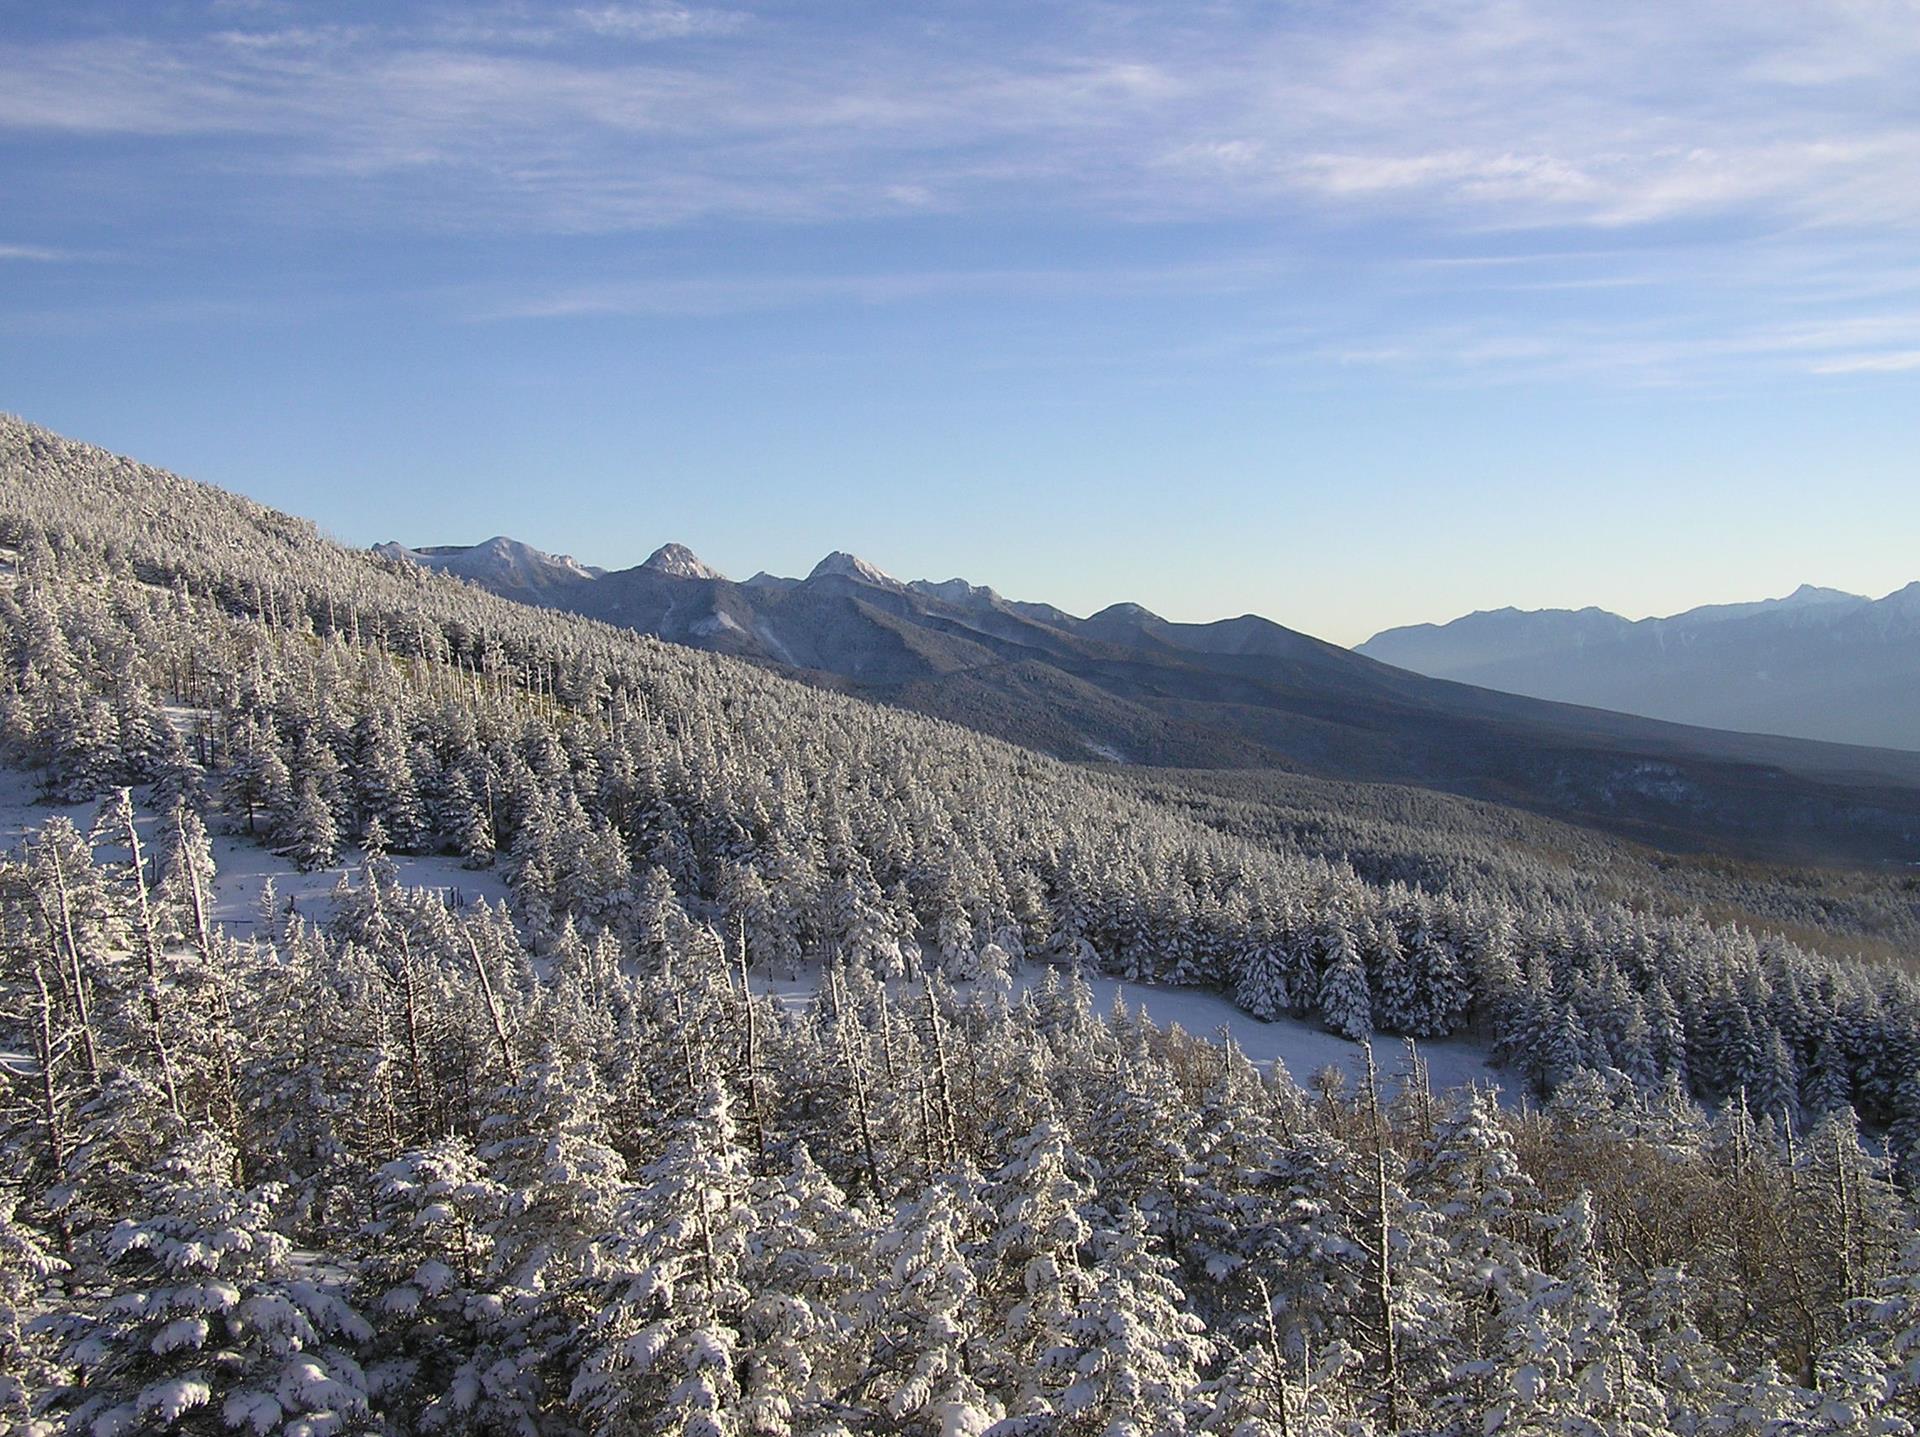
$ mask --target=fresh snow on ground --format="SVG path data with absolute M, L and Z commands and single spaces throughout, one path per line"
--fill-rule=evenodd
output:
M 1180 1027 L 1191 1034 L 1216 1040 L 1230 1038 L 1248 1060 L 1265 1072 L 1278 1062 L 1295 1082 L 1305 1087 L 1322 1068 L 1334 1067 L 1356 1085 L 1364 1076 L 1367 1055 L 1363 1046 L 1310 1023 L 1285 1018 L 1266 1023 L 1235 1007 L 1224 995 L 1214 991 L 1135 982 L 1091 972 L 1083 975 L 1091 992 L 1095 1013 L 1105 1015 L 1118 995 L 1132 1012 L 1143 1012 L 1160 1028 Z M 1418 1052 L 1427 1066 L 1430 1085 L 1437 1092 L 1473 1086 L 1498 1089 L 1502 1102 L 1518 1101 L 1518 1094 L 1477 1048 L 1458 1040 L 1421 1042 Z M 811 1002 L 817 990 L 817 974 L 805 968 L 793 975 L 768 979 L 755 974 L 755 990 L 768 992 L 782 1006 L 799 1007 Z M 1395 1035 L 1378 1035 L 1374 1042 L 1374 1060 L 1382 1076 L 1391 1078 L 1406 1069 L 1405 1042 Z M 1014 997 L 1044 982 L 1049 966 L 1024 962 L 1014 969 Z
M 0 846 L 11 848 L 41 827 L 54 816 L 64 814 L 84 833 L 89 829 L 100 806 L 99 799 L 79 804 L 46 804 L 38 801 L 40 789 L 36 773 L 0 766 Z M 152 815 L 141 810 L 138 819 L 144 842 L 155 820 Z
M 329 917 L 332 893 L 344 875 L 357 883 L 360 854 L 343 850 L 341 864 L 307 873 L 244 834 L 210 833 L 217 874 L 209 898 L 209 916 L 241 939 L 251 936 L 259 915 L 260 899 L 267 878 L 272 877 L 281 905 L 291 900 L 298 914 L 318 923 Z M 457 857 L 442 855 L 389 855 L 402 885 L 439 891 L 455 906 L 506 900 L 508 889 L 499 868 L 477 871 L 465 869 Z M 36 774 L 12 768 L 0 768 L 0 847 L 11 848 L 59 813 L 68 817 L 84 835 L 90 829 L 101 801 L 74 804 L 39 803 Z M 137 818 L 143 844 L 152 844 L 158 817 L 146 808 L 135 793 Z
M 1266 1023 L 1235 1007 L 1224 995 L 1210 990 L 1138 983 L 1091 973 L 1085 978 L 1094 995 L 1096 1011 L 1105 1012 L 1118 994 L 1132 1011 L 1143 1010 L 1162 1029 L 1176 1024 L 1191 1034 L 1215 1038 L 1230 1037 L 1250 1061 L 1264 1070 L 1278 1062 L 1303 1087 L 1321 1069 L 1332 1065 L 1356 1081 L 1365 1073 L 1366 1057 L 1363 1046 L 1312 1024 L 1286 1017 Z M 1432 1041 L 1418 1045 L 1435 1091 L 1475 1085 L 1485 1088 L 1501 1084 L 1501 1078 L 1476 1048 L 1457 1041 Z M 1404 1066 L 1404 1042 L 1395 1035 L 1378 1035 L 1374 1042 L 1374 1060 L 1383 1074 L 1392 1074 Z
M 241 836 L 216 835 L 212 842 L 217 871 L 211 915 L 241 937 L 251 935 L 259 914 L 260 897 L 267 877 L 272 877 L 281 906 L 291 900 L 298 914 L 317 923 L 329 917 L 333 892 L 343 876 L 357 884 L 359 854 L 344 853 L 341 865 L 303 873 L 284 858 Z M 453 907 L 463 907 L 482 900 L 490 904 L 506 899 L 508 891 L 504 877 L 497 868 L 479 871 L 465 869 L 456 857 L 440 855 L 389 855 L 401 886 L 430 889 L 441 893 Z

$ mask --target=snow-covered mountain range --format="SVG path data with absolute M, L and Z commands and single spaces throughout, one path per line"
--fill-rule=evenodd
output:
M 1877 599 L 1806 584 L 1783 598 L 1701 607 L 1674 615 L 1633 621 L 1603 610 L 1483 611 L 1440 625 L 1425 624 L 1387 630 L 1358 647 L 1368 657 L 1421 673 L 1510 692 L 1719 728 L 1920 750 L 1920 582 Z
M 503 536 L 497 536 L 471 546 L 439 545 L 411 548 L 392 542 L 375 546 L 374 552 L 392 558 L 408 560 L 467 579 L 509 597 L 527 600 L 563 585 L 599 577 L 606 571 L 583 565 L 570 556 L 550 554 Z
M 1920 781 L 1920 754 L 1869 752 L 1751 734 L 1709 732 L 1441 681 L 1388 665 L 1249 614 L 1205 625 L 1170 622 L 1136 604 L 1119 603 L 1083 619 L 1046 604 L 1014 602 L 964 579 L 907 582 L 848 552 L 830 554 L 801 579 L 761 573 L 735 584 L 680 545 L 667 545 L 642 565 L 603 573 L 567 573 L 571 561 L 518 550 L 496 571 L 476 556 L 461 573 L 502 595 L 602 620 L 674 642 L 765 663 L 813 684 L 933 715 L 1060 757 L 1172 768 L 1282 769 L 1333 778 L 1406 783 L 1521 805 L 1682 848 L 1703 843 L 1757 854 L 1777 847 L 1781 808 L 1803 784 Z M 1771 786 L 1756 789 L 1750 779 L 1758 771 L 1778 774 Z M 394 558 L 443 552 L 383 547 Z M 1749 622 L 1730 612 L 1717 627 Z M 529 586 L 528 572 L 551 580 Z

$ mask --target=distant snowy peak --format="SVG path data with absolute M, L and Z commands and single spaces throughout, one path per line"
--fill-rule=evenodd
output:
M 1866 595 L 1803 583 L 1788 596 L 1737 603 L 1711 603 L 1655 619 L 1627 619 L 1591 604 L 1583 609 L 1479 609 L 1445 624 L 1405 624 L 1404 628 L 1385 628 L 1356 649 L 1383 658 L 1381 651 L 1403 636 L 1486 634 L 1503 639 L 1507 636 L 1549 634 L 1557 640 L 1578 634 L 1611 638 L 1640 627 L 1651 631 L 1666 625 L 1683 626 L 1766 615 L 1783 615 L 1789 611 L 1818 611 L 1828 618 L 1873 603 Z
M 1597 609 L 1481 612 L 1441 625 L 1421 625 L 1383 631 L 1357 649 L 1364 656 L 1424 675 L 1527 696 L 1726 730 L 1920 750 L 1920 582 L 1879 598 L 1806 583 L 1781 597 L 1697 607 L 1674 615 L 1631 620 Z
M 977 606 L 990 605 L 1000 602 L 1000 595 L 988 586 L 976 586 L 961 578 L 956 577 L 945 581 L 914 580 L 907 586 L 914 592 L 958 606 Z
M 727 576 L 704 562 L 687 547 L 678 543 L 668 543 L 657 549 L 640 567 L 651 572 L 682 578 L 724 581 Z
M 389 558 L 405 560 L 493 586 L 536 590 L 560 583 L 597 578 L 606 571 L 581 564 L 570 555 L 548 553 L 504 536 L 496 536 L 476 545 L 435 545 L 410 548 L 391 541 L 374 547 L 374 552 Z
M 1162 624 L 1166 621 L 1140 604 L 1129 602 L 1122 602 L 1113 604 L 1093 615 L 1087 620 L 1087 624 L 1119 623 L 1126 624 Z
M 839 577 L 874 586 L 897 590 L 906 589 L 905 585 L 884 571 L 853 554 L 843 551 L 835 551 L 821 560 L 808 575 L 809 581 L 832 577 Z
M 1841 590 L 1808 584 L 1803 584 L 1791 594 L 1776 602 L 1783 604 L 1802 604 L 1864 601 L 1864 596 Z
M 1872 602 L 1864 596 L 1809 584 L 1803 584 L 1787 596 L 1751 602 L 1701 606 L 1661 621 L 1681 625 L 1745 618 L 1765 614 L 1780 614 L 1786 611 L 1819 611 L 1824 616 L 1834 616 L 1848 608 L 1864 606 Z

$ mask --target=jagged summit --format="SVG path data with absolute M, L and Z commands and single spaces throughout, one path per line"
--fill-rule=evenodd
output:
M 945 581 L 914 580 L 907 586 L 915 592 L 956 605 L 991 605 L 1000 602 L 1000 595 L 990 587 L 974 585 L 962 578 L 956 577 Z
M 1314 642 L 1253 615 L 1206 624 L 1176 624 L 1134 603 L 1117 603 L 1083 619 L 1042 604 L 1015 603 L 965 579 L 903 581 L 847 550 L 828 554 L 803 579 L 762 572 L 735 584 L 680 543 L 667 543 L 610 582 L 573 559 L 497 536 L 474 545 L 377 546 L 383 556 L 448 572 L 513 598 L 583 612 L 679 642 L 864 681 L 930 682 L 928 675 L 902 667 L 898 621 L 938 637 L 936 658 L 914 651 L 936 674 L 965 673 L 973 690 L 951 702 L 973 704 L 986 674 L 1023 705 L 1035 701 L 1023 687 L 1032 661 L 1067 670 L 1073 679 L 1124 688 L 1119 700 L 1133 703 L 1136 677 L 1102 671 L 1083 647 L 1087 642 L 1143 650 L 1158 663 L 1177 653 L 1183 670 L 1164 692 L 1190 684 L 1194 654 L 1236 663 L 1321 664 Z M 1357 651 L 1378 663 L 1489 690 L 1743 733 L 1786 735 L 1898 748 L 1920 748 L 1913 693 L 1920 682 L 1920 583 L 1879 599 L 1805 582 L 1772 598 L 1704 605 L 1663 617 L 1631 619 L 1599 607 L 1480 610 L 1447 624 L 1419 624 L 1378 634 Z M 1245 761 L 1210 730 L 1192 749 L 1203 760 Z M 1019 729 L 1054 743 L 1059 720 L 1051 712 Z M 871 628 L 874 607 L 888 611 L 885 623 Z
M 374 552 L 388 558 L 416 563 L 500 589 L 542 591 L 556 584 L 596 578 L 605 571 L 582 564 L 569 555 L 548 553 L 501 534 L 474 545 L 431 545 L 411 548 L 392 541 L 374 546 Z
M 1920 581 L 1915 581 L 1890 593 L 1875 603 L 1874 608 L 1895 619 L 1920 618 Z
M 829 577 L 841 577 L 884 588 L 899 589 L 906 587 L 899 581 L 884 571 L 855 555 L 844 551 L 835 551 L 821 560 L 808 575 L 809 581 Z
M 726 576 L 700 559 L 694 552 L 682 544 L 671 542 L 660 546 L 640 567 L 653 572 L 681 578 L 712 580 L 725 580 Z
M 1830 618 L 1846 609 L 1868 605 L 1871 601 L 1864 596 L 1804 583 L 1787 596 L 1753 601 L 1699 606 L 1668 618 L 1648 620 L 1642 623 L 1684 625 L 1748 619 L 1763 616 L 1781 616 L 1812 613 L 1821 618 Z
M 1804 582 L 1790 594 L 1777 602 L 1784 603 L 1821 603 L 1862 601 L 1863 596 L 1846 591 Z

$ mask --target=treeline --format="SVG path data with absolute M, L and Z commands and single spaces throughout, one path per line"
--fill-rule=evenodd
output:
M 833 963 L 810 1002 L 774 1002 L 726 939 L 670 909 L 649 952 L 567 925 L 537 953 L 518 941 L 510 916 L 400 889 L 377 851 L 338 898 L 326 930 L 270 912 L 255 943 L 239 945 L 206 923 L 209 845 L 185 807 L 145 825 L 110 797 L 91 836 L 56 818 L 0 866 L 0 1040 L 10 1055 L 0 1152 L 0 1400 L 20 1429 L 71 1432 L 921 1434 L 1217 1433 L 1248 1437 L 1399 1432 L 1902 1433 L 1920 1416 L 1920 1247 L 1909 1247 L 1912 1216 L 1845 1109 L 1795 1130 L 1587 1072 L 1529 1112 L 1502 1111 L 1487 1093 L 1431 1093 L 1414 1049 L 1355 1090 L 1328 1074 L 1307 1090 L 1222 1046 L 1091 1007 L 1086 988 L 1054 971 L 1019 995 L 993 971 L 964 997 L 930 967 L 882 985 L 862 963 Z
M 1668 854 L 1562 821 L 1435 791 L 1317 779 L 1269 770 L 1186 771 L 1139 769 L 1124 773 L 1135 792 L 1228 834 L 1342 860 L 1372 883 L 1399 882 L 1433 891 L 1450 888 L 1500 892 L 1516 907 L 1614 902 L 1655 914 L 1717 913 L 1751 927 L 1785 933 L 1839 958 L 1891 959 L 1913 972 L 1920 968 L 1920 874 L 1901 871 L 1795 867 L 1696 853 Z

